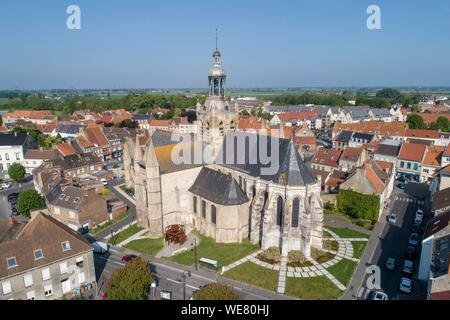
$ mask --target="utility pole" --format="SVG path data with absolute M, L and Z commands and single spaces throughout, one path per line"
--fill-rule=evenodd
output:
M 186 272 L 183 272 L 182 276 L 183 284 L 183 300 L 186 300 Z
M 195 267 L 196 272 L 198 269 L 197 254 L 197 242 L 195 237 L 194 240 L 194 251 Z

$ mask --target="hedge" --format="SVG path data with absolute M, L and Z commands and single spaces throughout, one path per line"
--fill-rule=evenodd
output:
M 337 206 L 339 211 L 345 214 L 357 219 L 372 220 L 377 220 L 379 215 L 380 205 L 380 199 L 378 195 L 368 195 L 359 193 L 352 190 L 341 190 L 337 196 Z

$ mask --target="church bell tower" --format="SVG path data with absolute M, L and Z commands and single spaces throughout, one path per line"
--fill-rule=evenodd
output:
M 213 54 L 213 65 L 210 70 L 208 76 L 209 86 L 208 97 L 204 105 L 197 104 L 197 118 L 199 122 L 199 126 L 200 130 L 199 135 L 204 142 L 210 145 L 212 155 L 216 156 L 225 135 L 230 130 L 235 130 L 237 126 L 238 116 L 238 111 L 234 104 L 226 96 L 225 88 L 226 80 L 226 73 L 222 67 L 221 58 L 221 54 L 218 48 L 217 33 L 216 29 L 216 48 Z

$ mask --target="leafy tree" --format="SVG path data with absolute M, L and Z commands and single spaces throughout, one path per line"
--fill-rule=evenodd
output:
M 173 113 L 173 117 L 181 117 L 182 115 L 182 111 L 181 109 L 177 107 L 177 108 L 174 109 Z
M 138 123 L 137 122 L 130 119 L 126 119 L 124 120 L 120 123 L 119 127 L 123 128 L 127 127 L 125 128 L 136 128 L 138 127 Z
M 420 105 L 416 104 L 413 104 L 411 107 L 411 111 L 414 112 L 420 112 L 421 108 Z
M 398 102 L 401 96 L 401 94 L 399 90 L 391 88 L 386 88 L 379 90 L 376 94 L 377 97 L 386 98 L 396 100 L 396 102 Z
M 20 193 L 17 202 L 17 211 L 22 215 L 28 218 L 30 218 L 30 211 L 40 209 L 45 207 L 45 201 L 44 199 L 37 191 L 33 189 L 29 189 Z
M 427 127 L 422 117 L 418 115 L 408 115 L 407 120 L 408 125 L 409 123 L 409 128 L 412 129 L 427 129 Z
M 380 199 L 378 195 L 368 195 L 356 192 L 352 190 L 340 190 L 337 199 L 337 207 L 339 211 L 351 217 L 358 219 L 364 219 L 373 221 L 378 219 L 379 212 L 380 208 Z
M 152 275 L 150 271 L 150 267 L 149 263 L 139 258 L 127 263 L 123 268 L 114 270 L 111 275 L 109 282 L 108 293 L 108 298 L 112 300 L 145 300 L 148 296 L 149 291 L 152 279 Z
M 204 286 L 197 290 L 193 295 L 193 300 L 239 300 L 240 296 L 232 291 L 232 287 L 225 285 L 217 283 L 213 283 Z
M 17 182 L 22 180 L 24 178 L 25 174 L 25 168 L 19 163 L 13 163 L 8 169 L 8 174 L 10 177 L 12 179 Z

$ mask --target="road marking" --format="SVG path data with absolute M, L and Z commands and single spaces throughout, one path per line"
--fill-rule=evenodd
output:
M 118 265 L 125 266 L 125 264 L 120 262 L 115 261 L 111 261 L 114 263 Z
M 171 282 L 179 284 L 182 284 L 182 282 L 178 281 L 168 278 L 162 278 L 165 279 Z M 195 290 L 197 290 L 200 288 L 187 284 L 186 283 L 186 287 L 188 287 Z
M 358 293 L 358 298 L 361 298 L 363 295 L 365 291 L 365 288 L 363 287 L 361 287 Z
M 158 266 L 162 268 L 173 270 L 184 274 L 185 270 L 180 269 L 166 265 L 155 262 L 151 262 L 152 265 Z M 202 276 L 192 273 L 192 277 L 196 277 L 207 281 L 216 283 L 217 282 L 213 279 L 212 279 Z

